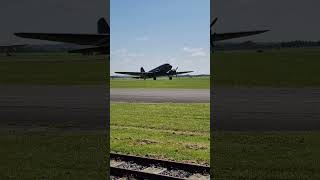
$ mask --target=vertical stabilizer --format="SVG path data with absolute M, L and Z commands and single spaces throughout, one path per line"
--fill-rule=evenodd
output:
M 145 72 L 144 68 L 142 66 L 140 71 L 142 72 Z
M 110 34 L 110 28 L 107 22 L 104 18 L 100 18 L 98 21 L 97 26 L 98 24 L 98 33 L 101 34 Z

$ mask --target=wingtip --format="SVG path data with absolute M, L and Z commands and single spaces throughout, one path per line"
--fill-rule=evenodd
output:
M 18 32 L 20 33 L 14 33 L 14 35 L 20 37 L 24 37 L 24 34 L 26 33 L 22 33 Z

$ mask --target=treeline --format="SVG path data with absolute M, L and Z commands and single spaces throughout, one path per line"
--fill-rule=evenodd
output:
M 300 41 L 296 40 L 298 41 L 280 42 L 258 42 L 248 41 L 237 43 L 223 42 L 225 43 L 218 43 L 214 46 L 214 50 L 218 51 L 237 50 L 255 50 L 272 49 L 291 48 L 298 48 L 315 47 L 319 47 L 320 45 L 320 41 Z

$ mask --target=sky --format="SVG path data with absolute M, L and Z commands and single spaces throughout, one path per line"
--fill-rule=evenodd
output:
M 320 16 L 319 6 L 320 8 L 320 0 L 211 0 L 211 18 L 217 17 L 220 19 L 213 30 L 217 32 L 222 32 L 264 29 L 271 29 L 271 31 L 267 33 L 251 37 L 232 40 L 230 41 L 244 41 L 249 40 L 269 42 L 274 41 L 272 42 L 299 40 L 320 40 L 320 23 L 318 23 L 318 19 Z
M 147 71 L 165 63 L 170 63 L 174 68 L 179 67 L 179 71 L 194 71 L 194 74 L 210 74 L 210 45 L 209 41 L 210 35 L 210 31 L 208 27 L 210 26 L 210 1 L 208 0 L 121 0 L 110 0 L 111 34 L 111 76 L 116 71 L 128 71 L 139 72 L 141 66 Z
M 24 43 L 48 44 L 48 41 L 42 41 L 23 39 L 13 35 L 14 32 L 43 32 L 66 33 L 97 33 L 97 27 L 96 22 L 101 17 L 105 17 L 109 22 L 109 0 L 35 0 L 1 0 L 0 11 L 0 45 L 6 45 Z

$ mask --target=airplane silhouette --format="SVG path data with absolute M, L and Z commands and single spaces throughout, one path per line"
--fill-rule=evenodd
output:
M 16 36 L 24 38 L 35 39 L 53 41 L 58 42 L 71 43 L 81 45 L 89 45 L 93 47 L 87 48 L 68 51 L 71 53 L 76 53 L 89 54 L 93 53 L 106 54 L 110 55 L 110 28 L 108 24 L 104 18 L 100 18 L 97 23 L 98 29 L 97 28 L 98 32 L 97 34 L 79 34 L 57 33 L 15 33 Z
M 153 78 L 155 81 L 157 77 L 164 76 L 168 76 L 170 81 L 171 79 L 172 81 L 172 77 L 175 76 L 177 77 L 180 74 L 190 73 L 194 71 L 189 71 L 177 72 L 178 66 L 176 69 L 172 69 L 172 66 L 169 64 L 164 64 L 162 65 L 157 67 L 147 72 L 146 73 L 144 69 L 142 66 L 140 72 L 116 72 L 114 73 L 121 74 L 130 75 L 135 76 L 131 78 L 133 78 L 146 80 L 148 78 Z
M 243 37 L 255 35 L 267 32 L 270 30 L 266 30 L 248 31 L 237 32 L 221 33 L 212 33 L 210 29 L 210 31 L 211 37 L 210 35 L 211 40 L 210 42 L 212 47 L 214 46 L 214 42 L 226 40 L 231 39 Z M 211 23 L 210 27 L 212 30 L 212 28 L 215 24 L 217 22 L 218 18 L 215 18 Z

